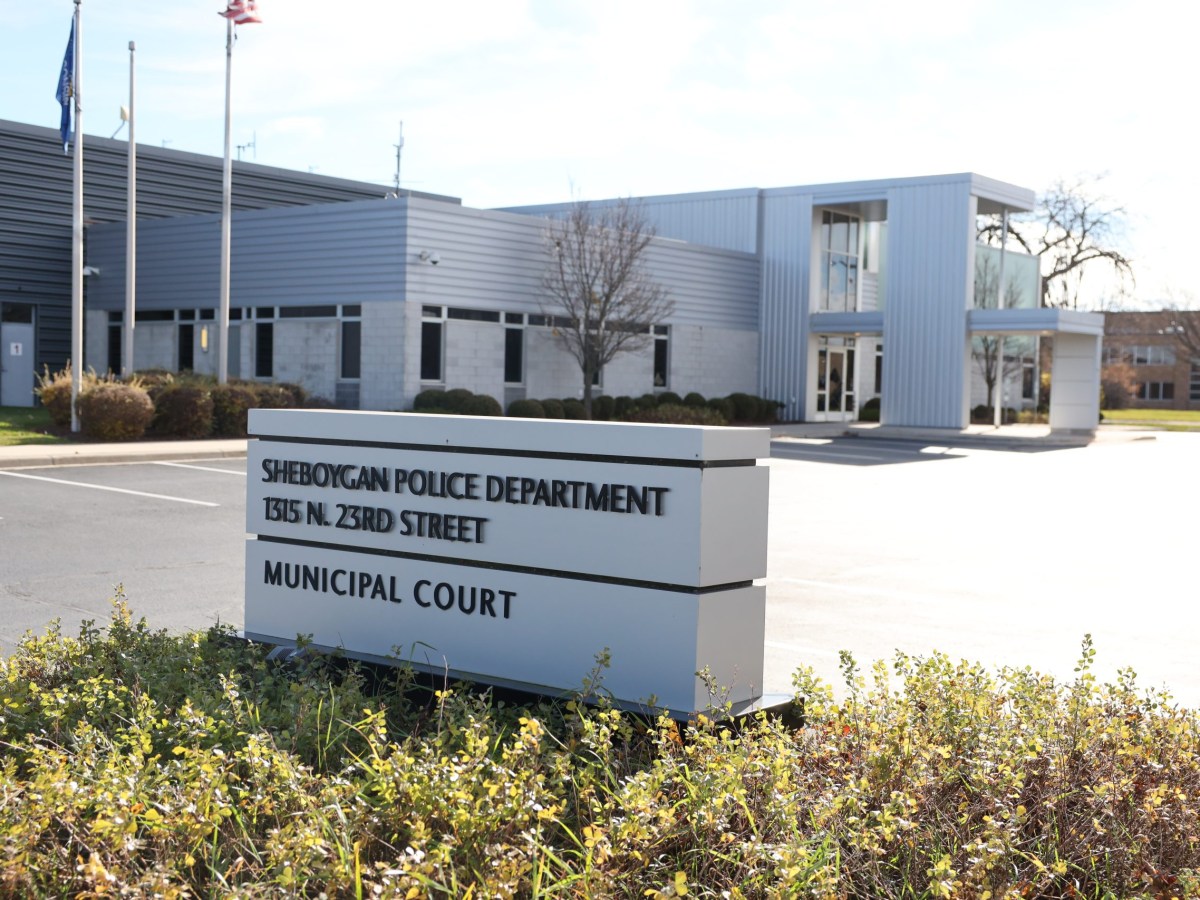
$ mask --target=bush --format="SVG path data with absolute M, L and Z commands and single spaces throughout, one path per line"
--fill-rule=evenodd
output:
M 476 416 L 503 416 L 503 409 L 498 401 L 494 397 L 484 394 L 477 394 L 470 397 L 460 403 L 461 414 Z
M 734 417 L 734 404 L 727 398 L 712 398 L 707 403 L 707 407 L 717 412 L 721 417 L 727 421 L 733 421 Z
M 625 395 L 615 397 L 612 418 L 620 419 L 636 408 L 637 405 L 633 398 Z
M 154 407 L 146 391 L 138 386 L 111 382 L 100 382 L 79 393 L 78 408 L 81 431 L 89 437 L 105 441 L 124 441 L 141 439 L 154 416 Z
M 271 383 L 250 382 L 245 385 L 255 394 L 254 408 L 271 409 L 290 409 L 295 407 L 293 392 L 283 385 Z
M 414 399 L 412 411 L 419 412 L 440 411 L 446 409 L 445 389 L 427 389 L 418 393 Z
M 125 896 L 366 897 L 446 896 L 711 897 L 1197 897 L 1200 865 L 1200 716 L 1160 689 L 1144 690 L 1127 669 L 1111 684 L 1100 684 L 1090 671 L 1093 652 L 1086 638 L 1076 678 L 1066 685 L 1026 668 L 992 670 L 936 654 L 879 662 L 868 681 L 845 653 L 840 697 L 805 668 L 793 678 L 803 725 L 762 713 L 731 722 L 707 715 L 682 723 L 579 701 L 501 702 L 463 682 L 423 687 L 410 671 L 373 669 L 308 650 L 281 666 L 267 658 L 268 646 L 236 640 L 226 628 L 178 635 L 152 630 L 119 602 L 106 630 L 86 621 L 73 637 L 54 624 L 44 636 L 26 635 L 0 665 L 0 732 L 6 769 L 0 824 L 8 846 L 0 892 L 5 897 Z M 571 891 L 546 891 L 544 865 Z
M 247 420 L 248 410 L 255 406 L 256 394 L 249 386 L 237 383 L 228 383 L 224 385 L 216 385 L 209 391 L 212 402 L 213 434 L 220 436 L 243 437 L 247 436 Z
M 628 414 L 624 420 L 630 422 L 664 424 L 724 426 L 728 421 L 715 410 L 707 407 L 696 407 L 679 404 L 663 404 L 652 409 L 639 409 Z
M 614 417 L 616 403 L 613 397 L 605 395 L 593 398 L 592 405 L 592 420 L 607 421 Z
M 683 403 L 688 406 L 699 407 L 707 406 L 707 402 L 704 396 L 696 392 L 690 392 L 683 398 Z
M 542 401 L 542 405 L 545 413 L 545 417 L 549 419 L 565 419 L 565 411 L 562 402 L 556 399 L 550 398 Z
M 759 413 L 759 398 L 742 392 L 736 392 L 727 397 L 733 409 L 733 420 L 745 422 L 752 422 L 757 420 Z
M 161 388 L 154 402 L 153 431 L 159 435 L 182 438 L 205 438 L 213 431 L 214 405 L 209 390 L 196 384 L 177 382 Z
M 47 410 L 53 423 L 60 428 L 67 429 L 71 423 L 71 400 L 72 378 L 70 363 L 64 369 L 51 374 L 46 366 L 37 377 L 38 385 L 35 391 L 42 404 Z M 81 372 L 80 394 L 102 383 L 112 383 L 117 379 L 110 373 L 103 377 L 97 375 L 94 369 L 89 368 Z
M 681 405 L 684 401 L 677 393 L 670 391 L 663 391 L 656 395 L 657 405 Z
M 865 422 L 879 422 L 881 415 L 881 401 L 879 397 L 874 397 L 864 403 L 859 409 L 858 420 Z
M 651 393 L 647 393 L 640 396 L 635 402 L 636 407 L 640 409 L 651 409 L 656 408 L 659 404 L 659 398 L 657 394 Z
M 540 401 L 533 399 L 520 399 L 512 402 L 508 407 L 507 415 L 511 417 L 534 418 L 546 418 L 544 407 Z
M 565 418 L 572 420 L 583 420 L 587 418 L 586 409 L 584 404 L 581 400 L 574 398 L 563 398 L 562 403 Z

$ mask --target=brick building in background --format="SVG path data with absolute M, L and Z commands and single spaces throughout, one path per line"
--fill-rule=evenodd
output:
M 1200 336 L 1200 311 L 1161 310 L 1149 312 L 1106 312 L 1103 361 L 1106 366 L 1124 362 L 1133 368 L 1137 384 L 1129 404 L 1135 408 L 1192 410 L 1200 409 L 1200 354 L 1189 349 L 1186 339 L 1190 333 L 1194 345 L 1196 336 Z

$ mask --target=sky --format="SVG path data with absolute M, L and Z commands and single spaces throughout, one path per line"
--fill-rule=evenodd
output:
M 1089 277 L 1084 297 L 1090 306 L 1152 307 L 1200 297 L 1192 213 L 1198 200 L 1194 42 L 1200 23 L 1200 4 L 1178 0 L 1043 0 L 820 3 L 797 0 L 452 0 L 418 3 L 409 0 L 260 0 L 263 23 L 240 26 L 233 58 L 232 146 L 235 159 L 391 185 L 397 176 L 396 147 L 403 122 L 402 187 L 461 198 L 467 206 L 484 208 L 591 198 L 834 182 L 972 171 L 1041 192 L 1060 180 L 1090 182 L 1093 191 L 1127 212 L 1118 245 L 1133 261 L 1137 282 L 1130 295 L 1119 299 L 1106 279 Z M 136 41 L 136 141 L 220 157 L 224 142 L 225 0 L 82 0 L 84 135 L 110 136 L 121 126 L 120 107 L 129 103 L 129 41 Z M 0 0 L 0 118 L 55 128 L 60 117 L 54 93 L 74 9 L 73 0 Z

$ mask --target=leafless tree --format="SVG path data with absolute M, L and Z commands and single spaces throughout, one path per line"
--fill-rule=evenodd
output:
M 565 218 L 551 220 L 544 235 L 548 263 L 542 280 L 543 294 L 540 305 L 544 314 L 551 317 L 561 344 L 579 365 L 583 380 L 583 400 L 587 416 L 591 418 L 593 385 L 600 371 L 620 354 L 643 349 L 653 340 L 652 327 L 670 315 L 674 306 L 667 290 L 646 272 L 644 256 L 655 233 L 638 205 L 628 198 L 611 205 L 594 208 L 586 202 L 576 202 Z
M 1195 362 L 1200 364 L 1200 307 L 1192 294 L 1184 292 L 1182 302 L 1174 297 L 1164 306 L 1164 311 L 1169 313 L 1170 321 L 1163 331 L 1172 336 L 1177 346 Z
M 1009 237 L 1029 253 L 1042 259 L 1043 291 L 1042 306 L 1078 309 L 1084 274 L 1099 266 L 1106 267 L 1115 278 L 1118 292 L 1125 292 L 1134 284 L 1133 263 L 1119 248 L 1124 227 L 1125 209 L 1110 202 L 1100 191 L 1099 178 L 1085 178 L 1070 182 L 1059 179 L 1039 200 L 1036 212 L 1027 220 L 1009 219 Z M 980 230 L 980 239 L 993 246 L 999 246 L 1003 226 L 1000 217 L 990 217 Z

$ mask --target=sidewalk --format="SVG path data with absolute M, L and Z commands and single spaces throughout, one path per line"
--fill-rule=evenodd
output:
M 1021 448 L 1025 449 L 1081 447 L 1096 443 L 1118 443 L 1139 440 L 1154 440 L 1154 430 L 1125 426 L 1099 426 L 1094 433 L 1063 431 L 1054 432 L 1046 425 L 1013 424 L 996 427 L 991 425 L 971 425 L 963 429 L 945 429 L 890 426 L 861 422 L 836 422 L 832 423 L 794 423 L 771 425 L 772 440 L 800 440 L 849 438 L 915 441 L 931 444 L 966 446 L 1000 449 Z
M 186 441 L 150 441 L 144 442 L 23 445 L 0 447 L 0 469 L 135 462 L 145 461 L 197 460 L 246 457 L 247 439 L 217 439 Z

